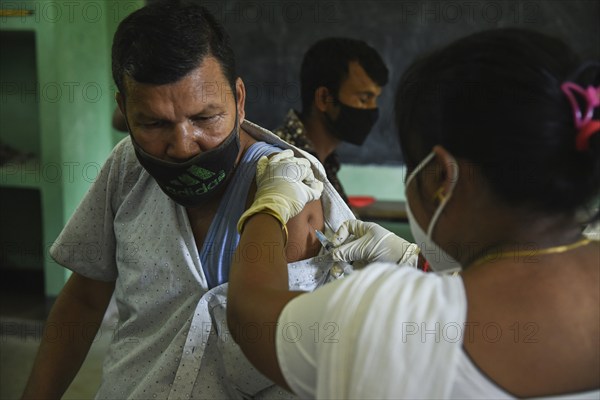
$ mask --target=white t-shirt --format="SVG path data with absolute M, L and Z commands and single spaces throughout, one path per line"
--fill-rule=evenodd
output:
M 297 297 L 286 305 L 279 318 L 276 337 L 277 355 L 280 367 L 288 385 L 301 398 L 377 399 L 488 398 L 500 399 L 513 397 L 499 387 L 480 372 L 462 349 L 463 333 L 469 328 L 465 325 L 467 302 L 461 276 L 426 274 L 414 269 L 390 264 L 377 263 L 340 281 L 334 282 L 314 292 Z M 599 398 L 600 390 L 555 398 Z

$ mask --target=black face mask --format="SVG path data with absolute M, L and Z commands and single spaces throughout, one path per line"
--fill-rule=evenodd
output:
M 335 121 L 325 113 L 325 118 L 328 124 L 328 129 L 334 136 L 343 141 L 359 146 L 363 144 L 379 116 L 379 108 L 365 109 L 351 107 L 336 100 L 340 107 L 340 113 Z
M 135 141 L 131 135 L 136 155 L 140 163 L 156 181 L 165 194 L 182 206 L 189 207 L 199 206 L 206 202 L 223 191 L 227 182 L 234 172 L 235 162 L 239 153 L 240 145 L 237 111 L 234 128 L 227 138 L 217 147 L 206 152 L 201 153 L 189 160 L 181 163 L 168 162 L 157 158 L 145 152 Z

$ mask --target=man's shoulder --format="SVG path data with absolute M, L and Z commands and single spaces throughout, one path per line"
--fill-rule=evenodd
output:
M 294 109 L 290 109 L 286 115 L 281 125 L 277 128 L 273 130 L 273 133 L 287 141 L 290 141 L 287 139 L 293 139 L 297 137 L 301 137 L 305 136 L 305 128 L 298 114 Z
M 127 136 L 117 143 L 110 154 L 105 164 L 104 168 L 108 168 L 107 175 L 104 175 L 108 181 L 106 183 L 108 189 L 115 191 L 128 192 L 133 186 L 137 184 L 142 177 L 148 176 L 143 168 L 137 159 L 133 145 L 129 136 Z
M 284 149 L 289 147 L 285 143 L 280 136 L 276 135 L 275 131 L 271 131 L 259 125 L 245 119 L 240 127 L 254 139 L 258 141 L 264 142 L 275 145 Z
M 121 140 L 116 144 L 107 160 L 117 167 L 123 173 L 132 171 L 139 172 L 143 169 L 136 158 L 134 147 L 129 136 L 127 136 Z
M 134 148 L 129 135 L 120 140 L 114 147 L 111 153 L 110 158 L 118 158 L 127 157 L 131 155 L 135 156 Z
M 290 109 L 282 124 L 272 132 L 286 142 L 314 155 L 315 154 L 314 147 L 306 134 L 306 129 L 299 116 L 299 113 L 293 109 Z

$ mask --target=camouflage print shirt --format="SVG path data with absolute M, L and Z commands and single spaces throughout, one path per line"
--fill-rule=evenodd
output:
M 308 152 L 318 158 L 313 145 L 309 138 L 307 137 L 305 128 L 296 111 L 292 109 L 290 109 L 284 120 L 283 125 L 272 132 L 285 141 L 299 148 Z M 332 185 L 337 191 L 345 202 L 348 204 L 348 199 L 342 186 L 337 176 L 340 166 L 339 158 L 336 152 L 332 152 L 325 160 L 323 164 L 328 179 Z

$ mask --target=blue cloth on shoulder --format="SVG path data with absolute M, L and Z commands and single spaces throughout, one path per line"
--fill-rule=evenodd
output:
M 239 235 L 237 231 L 237 223 L 246 208 L 247 195 L 256 173 L 256 164 L 261 157 L 282 151 L 279 147 L 263 142 L 256 142 L 248 148 L 242 157 L 230 182 L 212 222 L 200 253 L 200 261 L 210 289 L 228 281 L 231 262 L 239 241 Z

